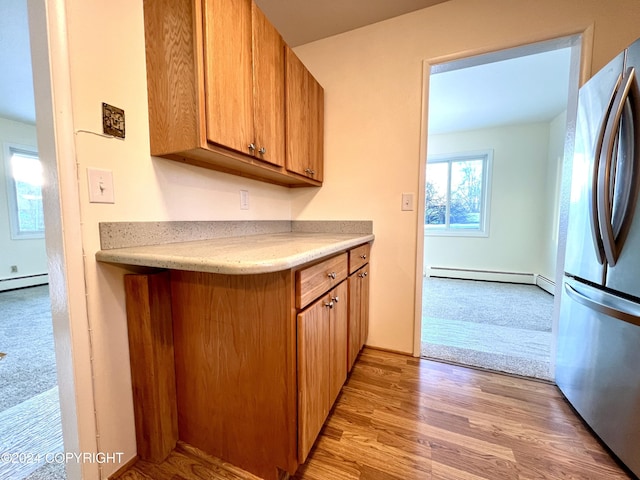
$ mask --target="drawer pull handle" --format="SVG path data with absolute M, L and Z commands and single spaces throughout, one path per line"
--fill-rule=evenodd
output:
M 364 254 L 359 257 L 364 260 L 368 257 L 366 256 L 368 255 Z
M 336 279 L 337 276 L 336 272 L 329 272 L 327 276 L 332 279 Z
M 331 309 L 332 309 L 334 305 L 333 301 L 329 302 L 325 302 L 325 307 L 327 307 Z

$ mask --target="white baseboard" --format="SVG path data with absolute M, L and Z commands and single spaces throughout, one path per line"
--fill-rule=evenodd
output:
M 529 284 L 536 285 L 536 275 L 532 273 L 506 272 L 496 271 L 439 267 L 435 267 L 431 266 L 426 269 L 425 276 L 431 277 L 450 278 L 490 281 Z
M 530 273 L 508 272 L 481 270 L 454 268 L 438 267 L 431 266 L 425 269 L 424 276 L 429 277 L 463 279 L 514 283 L 529 284 L 535 285 L 544 290 L 552 295 L 555 293 L 555 282 L 552 280 L 542 275 Z
M 48 274 L 39 274 L 41 275 L 36 275 L 21 277 L 2 279 L 0 279 L 0 291 L 10 290 L 15 289 L 22 288 L 39 285 L 48 284 L 49 282 Z
M 555 282 L 552 280 L 542 275 L 536 275 L 536 285 L 547 292 L 552 295 L 554 295 L 555 291 Z

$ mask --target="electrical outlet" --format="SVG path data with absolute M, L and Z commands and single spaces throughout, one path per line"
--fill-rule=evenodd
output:
M 249 194 L 248 190 L 240 190 L 240 209 L 243 210 L 249 210 Z
M 125 117 L 124 110 L 102 102 L 103 126 L 103 131 L 105 134 L 124 139 L 125 135 Z
M 87 168 L 89 192 L 89 199 L 90 203 L 115 203 L 113 181 L 113 176 L 111 171 L 107 170 L 92 168 Z

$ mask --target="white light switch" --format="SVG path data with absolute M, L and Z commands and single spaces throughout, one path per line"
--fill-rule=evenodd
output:
M 90 203 L 115 203 L 112 171 L 93 168 L 87 168 L 89 192 L 89 199 Z
M 401 210 L 404 211 L 413 211 L 414 209 L 414 194 L 412 193 L 403 193 L 402 196 L 402 201 Z

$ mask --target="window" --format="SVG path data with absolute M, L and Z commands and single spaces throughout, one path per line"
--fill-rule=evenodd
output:
M 12 239 L 44 238 L 44 221 L 42 199 L 42 189 L 43 177 L 42 166 L 37 153 L 33 147 L 25 147 L 9 144 L 5 144 L 4 152 L 5 156 L 5 168 L 7 180 L 8 204 Z
M 425 235 L 451 235 L 488 236 L 489 194 L 492 150 L 485 151 L 428 156 L 426 172 L 425 212 Z

